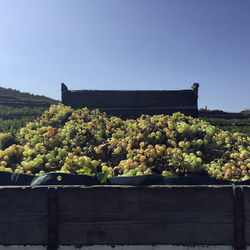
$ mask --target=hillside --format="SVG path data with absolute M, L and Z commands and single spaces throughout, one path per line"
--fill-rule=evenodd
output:
M 243 119 L 250 118 L 250 110 L 246 110 L 239 112 L 227 112 L 220 110 L 216 110 L 200 109 L 199 112 L 199 117 L 209 117 L 216 118 L 233 119 Z
M 34 120 L 38 116 L 39 116 L 52 104 L 60 102 L 44 96 L 35 95 L 28 93 L 24 93 L 13 89 L 0 87 L 0 132 L 7 132 L 16 133 L 20 128 L 25 126 L 27 122 Z
M 248 109 L 245 110 L 237 113 L 235 112 L 225 112 L 221 110 L 216 110 L 200 109 L 199 112 L 199 118 L 204 120 L 212 124 L 213 125 L 218 127 L 224 130 L 228 130 L 232 132 L 241 132 L 250 135 L 250 110 Z
M 58 103 L 59 101 L 43 96 L 37 95 L 35 95 L 28 93 L 21 92 L 17 90 L 8 88 L 0 87 L 0 105 L 16 107 L 48 107 L 52 104 Z

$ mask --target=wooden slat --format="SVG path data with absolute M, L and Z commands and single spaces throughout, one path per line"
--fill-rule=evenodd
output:
M 246 245 L 250 245 L 250 186 L 244 186 L 243 190 L 244 192 L 244 203 L 245 219 L 244 217 L 245 225 L 245 235 Z
M 195 105 L 197 97 L 195 92 L 191 90 L 169 91 L 162 90 L 162 91 L 125 91 L 93 90 L 71 91 L 69 90 L 63 93 L 63 102 L 69 100 L 76 105 L 81 105 L 85 104 L 86 106 L 95 107 L 126 107 L 130 108 L 135 107 L 163 107 L 161 106 L 170 107 L 186 106 Z
M 188 89 L 186 90 L 163 90 L 159 91 L 151 90 L 81 90 L 74 91 L 68 90 L 66 86 L 62 84 L 62 103 L 76 108 L 87 107 L 93 109 L 98 108 L 108 113 L 108 114 L 121 116 L 134 117 L 137 113 L 137 116 L 143 114 L 170 114 L 179 111 L 189 115 L 198 116 L 197 100 L 198 96 L 197 90 Z
M 59 209 L 58 214 L 58 244 L 154 244 L 195 244 L 216 245 L 220 244 L 233 245 L 233 193 L 231 187 L 179 187 L 160 186 L 154 187 L 143 187 L 145 188 L 123 186 L 104 187 L 100 187 L 81 188 L 77 189 L 71 188 L 63 188 L 58 190 L 58 205 Z
M 0 188 L 0 244 L 14 244 L 18 245 L 31 244 L 48 244 L 49 239 L 52 249 L 58 244 L 74 245 L 99 244 L 157 244 L 210 245 L 234 245 L 234 228 L 235 208 L 233 204 L 238 197 L 231 186 L 149 186 L 145 187 L 119 186 L 70 186 L 51 188 L 46 187 L 4 187 Z M 250 222 L 249 218 L 250 192 L 250 187 L 245 187 L 246 239 L 247 245 L 249 245 Z M 48 233 L 47 226 L 49 221 L 53 222 L 54 232 L 58 231 L 57 239 L 47 238 Z M 52 202 L 49 207 L 47 201 Z
M 1 187 L 0 190 L 0 245 L 7 244 L 22 244 L 20 245 L 29 244 L 47 244 L 47 188 L 25 188 L 5 187 Z
M 58 228 L 57 221 L 57 213 L 58 209 L 57 204 L 57 189 L 55 188 L 48 188 L 48 245 L 47 250 L 52 250 L 57 249 L 58 245 L 57 244 L 57 232 Z
M 234 198 L 234 245 L 234 249 L 237 250 L 246 249 L 245 236 L 245 222 L 244 201 L 244 197 L 243 188 L 240 186 L 236 186 L 233 188 Z
M 196 109 L 189 107 L 182 107 L 181 109 L 179 108 L 174 107 L 170 108 L 165 108 L 159 107 L 161 108 L 156 108 L 152 107 L 154 108 L 128 108 L 130 109 L 124 108 L 100 108 L 98 109 L 102 112 L 106 112 L 108 116 L 117 116 L 123 118 L 137 118 L 144 114 L 152 115 L 163 114 L 172 114 L 175 112 L 180 112 L 180 111 L 186 115 L 190 115 L 195 117 L 198 115 L 197 114 L 194 110 Z M 94 109 L 92 108 L 90 107 L 90 109 Z

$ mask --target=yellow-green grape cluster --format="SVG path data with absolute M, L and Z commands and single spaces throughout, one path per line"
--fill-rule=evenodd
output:
M 12 173 L 15 170 L 17 172 L 16 170 L 20 168 L 20 164 L 19 166 L 21 160 L 23 151 L 23 147 L 19 145 L 13 144 L 13 145 L 2 151 L 1 149 L 0 152 L 0 171 L 8 172 Z
M 70 107 L 59 104 L 51 106 L 39 119 L 29 123 L 15 135 L 15 143 L 3 151 L 0 150 L 1 170 L 11 172 L 37 175 L 49 172 L 54 172 L 95 176 L 104 172 L 108 177 L 121 176 L 136 176 L 154 174 L 170 177 L 205 174 L 220 179 L 238 181 L 250 179 L 250 137 L 239 133 L 231 133 L 219 129 L 200 119 L 177 113 L 170 115 L 144 115 L 134 120 L 130 119 L 126 120 L 116 117 L 110 117 L 98 110 L 90 110 L 86 108 L 74 110 Z

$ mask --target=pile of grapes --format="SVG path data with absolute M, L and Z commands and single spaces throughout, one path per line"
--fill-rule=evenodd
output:
M 154 174 L 171 177 L 194 175 L 208 175 L 222 180 L 241 181 L 250 179 L 250 139 L 247 135 L 225 131 L 219 129 L 202 120 L 178 113 L 171 115 L 143 115 L 135 120 L 130 119 L 126 120 L 116 117 L 109 117 L 97 110 L 90 110 L 86 108 L 75 110 L 68 106 L 58 104 L 50 107 L 43 115 L 33 122 L 30 122 L 14 136 L 9 133 L 0 134 L 0 144 L 2 148 L 0 152 L 0 171 L 4 171 L 34 175 L 38 175 L 51 172 L 97 176 L 104 173 L 108 178 L 116 176 L 136 176 Z

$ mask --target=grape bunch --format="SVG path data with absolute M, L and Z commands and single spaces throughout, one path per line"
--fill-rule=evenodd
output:
M 108 178 L 118 176 L 137 176 L 155 174 L 167 177 L 173 177 L 195 175 L 208 175 L 222 180 L 241 181 L 250 179 L 250 137 L 241 133 L 232 133 L 219 129 L 200 119 L 184 115 L 178 112 L 171 115 L 143 115 L 136 119 L 130 119 L 124 120 L 118 117 L 110 117 L 98 110 L 90 110 L 86 108 L 75 110 L 68 106 L 60 104 L 51 106 L 42 116 L 32 122 L 30 122 L 15 135 L 7 134 L 0 134 L 0 142 L 2 146 L 0 153 L 0 171 L 4 171 L 34 175 L 38 175 L 50 172 L 96 176 L 104 173 Z M 10 145 L 2 142 L 11 141 Z

